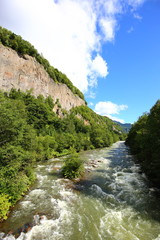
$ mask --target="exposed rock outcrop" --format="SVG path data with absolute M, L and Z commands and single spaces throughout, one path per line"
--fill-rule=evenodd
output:
M 43 66 L 38 63 L 34 58 L 27 55 L 24 57 L 20 57 L 17 52 L 0 44 L 0 89 L 7 91 L 13 88 L 18 89 L 25 91 L 32 89 L 35 96 L 37 96 L 41 94 L 45 97 L 51 96 L 55 102 L 58 98 L 62 108 L 68 111 L 73 107 L 85 105 L 85 102 L 78 96 L 73 94 L 71 90 L 64 84 L 57 83 L 53 81 L 45 70 Z

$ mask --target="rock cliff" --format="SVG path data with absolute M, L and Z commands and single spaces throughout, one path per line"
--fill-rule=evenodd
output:
M 85 105 L 85 101 L 76 95 L 74 95 L 70 89 L 64 84 L 57 83 L 53 81 L 45 70 L 43 66 L 38 63 L 34 58 L 27 55 L 24 57 L 20 57 L 17 52 L 7 47 L 0 45 L 0 89 L 7 91 L 13 88 L 18 89 L 25 91 L 32 89 L 35 96 L 37 96 L 41 94 L 45 97 L 51 96 L 55 102 L 58 98 L 62 108 L 68 111 L 73 107 Z

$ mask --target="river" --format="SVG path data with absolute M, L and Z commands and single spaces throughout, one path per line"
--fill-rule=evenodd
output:
M 133 159 L 123 141 L 114 144 L 109 148 L 94 150 L 81 153 L 81 157 L 87 159 L 91 164 L 86 165 L 88 173 L 86 178 L 79 182 L 73 184 L 70 180 L 66 180 L 59 177 L 59 169 L 62 163 L 63 158 L 57 159 L 52 159 L 44 163 L 39 164 L 36 169 L 37 175 L 37 181 L 24 198 L 15 206 L 8 219 L 4 223 L 0 225 L 0 239 L 11 240 L 17 239 L 20 240 L 115 240 L 160 240 L 160 195 L 158 190 L 150 187 L 144 174 L 142 174 L 138 165 L 134 163 Z

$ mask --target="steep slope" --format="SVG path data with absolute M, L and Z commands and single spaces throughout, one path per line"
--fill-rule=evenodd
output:
M 132 124 L 128 123 L 124 123 L 124 124 L 117 121 L 113 121 L 120 126 L 121 126 L 122 130 L 126 133 L 128 133 L 130 130 L 132 126 Z
M 58 98 L 63 109 L 67 110 L 67 111 L 74 107 L 78 106 L 85 105 L 85 101 L 75 94 L 68 88 L 66 84 L 56 83 L 49 75 L 41 64 L 36 61 L 32 56 L 26 55 L 24 57 L 20 57 L 15 50 L 4 46 L 1 43 L 0 48 L 0 89 L 7 91 L 11 90 L 12 88 L 19 89 L 25 92 L 26 91 L 32 89 L 33 95 L 37 96 L 41 94 L 46 98 L 50 95 L 53 99 L 55 103 Z

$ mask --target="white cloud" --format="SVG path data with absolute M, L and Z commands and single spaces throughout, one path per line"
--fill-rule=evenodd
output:
M 117 121 L 121 123 L 125 123 L 125 121 L 123 119 L 115 117 L 111 115 L 107 115 L 107 117 L 114 121 Z
M 109 1 L 105 1 L 104 6 L 105 11 L 109 12 L 108 13 L 108 14 L 113 15 L 119 13 L 123 12 L 122 11 L 122 6 L 120 2 L 121 1 L 113 0 L 107 0 Z
M 96 97 L 96 93 L 90 90 L 87 94 L 87 98 L 95 99 Z
M 115 35 L 116 21 L 113 17 L 108 17 L 110 18 L 104 18 L 100 19 L 100 25 L 104 34 L 104 37 L 105 41 L 110 41 L 114 40 Z
M 106 62 L 98 53 L 97 55 L 93 60 L 91 63 L 90 68 L 90 73 L 88 75 L 89 78 L 88 85 L 93 88 L 93 87 L 97 85 L 97 78 L 100 77 L 106 77 L 108 74 L 108 67 Z
M 89 105 L 90 106 L 94 106 L 94 103 L 93 102 L 89 102 L 88 106 Z
M 25 39 L 29 41 L 37 48 L 40 53 L 43 53 L 44 57 L 48 59 L 53 66 L 57 68 L 68 76 L 75 86 L 76 86 L 85 93 L 88 89 L 96 86 L 98 77 L 106 77 L 108 73 L 108 69 L 106 61 L 102 58 L 101 53 L 102 44 L 107 41 L 113 41 L 115 37 L 115 33 L 118 25 L 117 19 L 117 15 L 123 13 L 127 5 L 135 8 L 142 4 L 144 0 L 72 0 L 34 0 L 30 1 L 26 0 L 0 0 L 0 25 L 9 29 L 20 35 Z
M 144 3 L 146 0 L 126 0 L 128 3 L 130 5 L 134 8 L 136 8 Z
M 143 17 L 136 13 L 133 14 L 133 15 L 135 19 L 142 20 Z
M 106 102 L 98 102 L 95 106 L 95 111 L 99 114 L 103 115 L 114 114 L 119 114 L 120 111 L 125 110 L 129 107 L 126 105 L 118 105 L 109 101 Z
M 95 112 L 101 115 L 106 116 L 114 120 L 119 119 L 117 120 L 122 122 L 123 120 L 118 118 L 114 116 L 111 115 L 115 114 L 117 115 L 121 112 L 119 111 L 127 110 L 128 106 L 126 105 L 118 105 L 109 101 L 105 102 L 98 102 L 95 106 Z
M 95 73 L 96 74 L 101 76 L 104 77 L 108 75 L 108 69 L 107 64 L 103 58 L 98 54 L 92 62 L 92 66 L 93 70 Z
M 132 33 L 134 30 L 134 28 L 132 27 L 130 27 L 127 32 L 130 33 Z
M 108 67 L 106 62 L 98 53 L 97 55 L 94 59 L 90 61 L 88 76 L 88 86 L 92 88 L 96 86 L 97 86 L 97 81 L 98 77 L 106 77 L 108 74 Z M 92 90 L 91 92 L 93 93 Z M 92 93 L 91 95 L 93 95 Z M 92 96 L 91 98 L 93 98 Z

